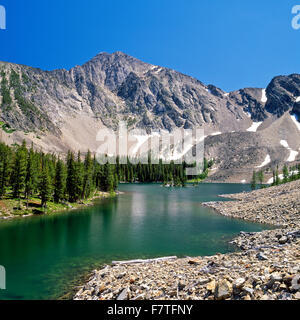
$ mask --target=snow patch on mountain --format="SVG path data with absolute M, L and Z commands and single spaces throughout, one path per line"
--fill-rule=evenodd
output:
M 281 140 L 280 143 L 283 147 L 288 148 L 289 148 L 289 146 L 286 140 Z
M 269 154 L 268 154 L 265 159 L 263 163 L 259 166 L 257 166 L 257 168 L 261 168 L 267 165 L 271 162 L 271 158 Z
M 292 162 L 295 161 L 296 158 L 298 154 L 298 152 L 293 150 L 290 150 L 290 155 L 288 159 L 287 160 L 288 162 Z
M 266 89 L 263 89 L 262 91 L 262 95 L 261 102 L 266 103 L 268 99 L 267 100 Z
M 250 128 L 247 129 L 248 132 L 256 132 L 259 127 L 263 122 L 253 122 Z
M 289 147 L 288 142 L 285 140 L 281 140 L 280 143 L 281 145 L 290 151 L 290 154 L 287 160 L 288 162 L 292 162 L 295 161 L 296 158 L 298 154 L 298 152 L 293 150 Z
M 294 122 L 300 132 L 300 123 L 299 123 L 296 115 L 294 114 L 295 115 L 291 115 L 291 118 L 293 122 Z

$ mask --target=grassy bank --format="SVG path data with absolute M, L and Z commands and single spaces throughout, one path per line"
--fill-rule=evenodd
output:
M 73 203 L 66 202 L 62 203 L 57 203 L 49 201 L 46 209 L 42 208 L 41 204 L 41 200 L 37 198 L 31 198 L 27 204 L 27 199 L 21 198 L 21 200 L 12 198 L 9 195 L 0 200 L 0 219 L 9 219 L 17 217 L 23 217 L 35 215 L 49 214 L 62 211 L 79 209 L 84 207 L 89 206 L 94 204 L 94 200 L 98 199 L 102 199 L 116 196 L 116 193 L 101 192 L 97 192 L 91 198 L 86 200 Z

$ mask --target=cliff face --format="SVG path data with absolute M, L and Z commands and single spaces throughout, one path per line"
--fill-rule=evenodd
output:
M 289 76 L 283 76 L 275 77 L 271 82 L 267 88 L 266 93 L 267 91 L 268 100 L 266 106 L 266 110 L 275 115 L 279 117 L 283 115 L 287 111 L 291 111 L 295 107 L 297 107 L 297 98 L 300 97 L 300 74 L 293 74 Z
M 102 53 L 83 65 L 67 70 L 44 71 L 25 66 L 1 62 L 0 67 L 0 116 L 1 126 L 7 130 L 1 131 L 2 140 L 8 143 L 20 142 L 24 138 L 47 151 L 63 152 L 69 149 L 80 149 L 84 151 L 89 148 L 93 151 L 97 150 L 96 135 L 99 128 L 107 127 L 116 129 L 120 120 L 126 121 L 129 127 L 145 129 L 148 133 L 152 130 L 165 130 L 172 131 L 176 128 L 185 128 L 202 127 L 205 131 L 205 136 L 213 136 L 206 139 L 206 151 L 208 155 L 218 158 L 221 153 L 224 158 L 224 170 L 234 163 L 240 168 L 244 166 L 244 161 L 232 161 L 241 157 L 242 150 L 249 150 L 249 161 L 245 165 L 251 167 L 269 153 L 267 145 L 273 148 L 274 161 L 282 161 L 288 157 L 289 149 L 275 153 L 275 148 L 283 148 L 279 141 L 284 139 L 295 149 L 300 147 L 294 141 L 299 133 L 293 119 L 287 119 L 285 125 L 291 127 L 289 132 L 283 135 L 278 133 L 287 130 L 278 123 L 289 117 L 289 113 L 300 116 L 300 75 L 281 76 L 274 78 L 265 90 L 258 88 L 247 88 L 228 93 L 213 85 L 206 85 L 196 79 L 170 69 L 148 64 L 120 52 L 112 54 Z M 230 155 L 228 149 L 233 140 L 235 145 Z M 276 141 L 271 136 L 276 136 L 280 140 Z

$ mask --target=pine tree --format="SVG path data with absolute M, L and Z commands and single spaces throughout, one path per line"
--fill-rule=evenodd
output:
M 23 142 L 22 146 L 17 148 L 13 169 L 13 194 L 14 198 L 18 198 L 19 200 L 19 208 L 20 210 L 21 202 L 21 194 L 24 190 L 25 189 L 26 169 L 27 164 L 26 163 L 27 151 L 25 142 Z
M 275 179 L 276 177 L 275 181 L 275 185 L 279 185 L 280 183 L 279 173 L 278 166 L 277 167 L 275 174 Z
M 37 186 L 37 181 L 38 177 L 37 172 L 37 167 L 35 161 L 35 156 L 34 151 L 32 146 L 28 154 L 27 161 L 27 166 L 25 182 L 25 197 L 27 200 L 26 205 L 28 209 L 29 202 L 29 199 L 32 195 Z
M 0 144 L 0 196 L 1 198 L 6 194 L 10 175 L 11 167 L 10 169 L 11 160 L 10 162 L 11 155 L 11 151 L 9 147 L 3 144 Z
M 258 175 L 258 179 L 262 188 L 263 185 L 264 177 L 264 174 L 262 170 L 260 171 L 259 171 Z
M 55 178 L 54 189 L 54 200 L 57 204 L 65 198 L 66 186 L 66 171 L 65 166 L 62 160 L 59 159 L 56 166 Z
M 84 165 L 84 172 L 83 191 L 83 198 L 86 199 L 90 197 L 92 192 L 94 191 L 93 174 L 93 162 L 90 151 L 89 150 L 85 158 Z
M 76 164 L 74 159 L 74 155 L 73 153 L 69 151 L 68 153 L 67 162 L 67 193 L 69 197 L 69 201 L 72 202 L 76 202 L 77 198 L 76 197 Z
M 42 167 L 42 173 L 41 173 L 39 189 L 41 201 L 41 204 L 42 208 L 47 209 L 47 202 L 51 200 L 52 196 L 52 185 L 49 173 L 49 171 L 48 167 L 45 160 Z
M 256 189 L 256 172 L 254 171 L 252 176 L 251 185 L 251 189 L 254 190 Z
M 208 168 L 208 162 L 206 158 L 204 158 L 204 167 L 203 171 L 205 172 Z
M 274 169 L 273 172 L 273 181 L 272 186 L 275 186 L 276 184 L 276 173 Z
M 84 173 L 84 168 L 83 164 L 81 160 L 81 154 L 79 150 L 77 157 L 77 161 L 75 164 L 75 198 L 77 202 L 79 199 L 83 199 L 83 187 Z
M 283 181 L 284 183 L 288 182 L 289 174 L 289 170 L 287 166 L 288 165 L 284 165 L 283 170 L 283 177 L 284 177 Z
M 105 188 L 107 192 L 112 193 L 115 191 L 115 185 L 116 185 L 115 181 L 115 177 L 113 169 L 111 164 L 107 164 L 105 168 L 105 178 L 106 182 L 105 183 Z
M 67 164 L 67 192 L 69 196 L 69 201 L 71 202 L 75 202 L 82 198 L 83 188 L 83 169 L 84 171 L 83 165 L 80 158 L 80 152 L 79 152 L 77 157 L 77 161 L 75 161 L 74 156 L 75 155 L 71 152 L 68 153 Z

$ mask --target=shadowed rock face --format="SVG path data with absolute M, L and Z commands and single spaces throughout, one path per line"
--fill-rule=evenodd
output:
M 275 77 L 271 82 L 267 88 L 266 92 L 268 100 L 265 107 L 267 111 L 279 117 L 283 115 L 287 111 L 293 110 L 294 107 L 298 113 L 298 108 L 296 103 L 296 99 L 300 96 L 300 74 L 293 74 L 289 76 L 283 76 Z
M 297 118 L 300 119 L 300 102 L 296 103 L 295 103 L 292 110 L 292 114 L 296 114 Z
M 259 122 L 260 121 L 264 121 L 268 116 L 267 112 L 265 108 L 265 104 L 262 100 L 262 89 L 256 88 L 246 88 L 230 93 L 230 97 L 232 101 L 243 108 L 245 112 L 247 112 L 252 115 L 251 116 L 251 120 Z
M 9 143 L 19 142 L 25 137 L 29 142 L 33 140 L 35 147 L 64 152 L 68 149 L 86 149 L 97 150 L 96 137 L 97 129 L 103 126 L 116 129 L 120 120 L 127 122 L 129 128 L 144 128 L 148 133 L 152 130 L 165 130 L 172 131 L 177 128 L 190 129 L 196 127 L 202 127 L 208 137 L 205 141 L 207 156 L 219 159 L 219 170 L 229 176 L 236 169 L 246 170 L 248 175 L 255 165 L 261 164 L 267 154 L 271 155 L 272 163 L 277 164 L 288 158 L 290 150 L 282 148 L 279 140 L 287 140 L 294 150 L 299 150 L 298 143 L 293 143 L 290 138 L 296 140 L 299 133 L 294 123 L 285 114 L 290 112 L 300 117 L 300 75 L 281 76 L 274 78 L 265 91 L 259 88 L 247 88 L 228 93 L 213 85 L 206 85 L 196 79 L 170 69 L 145 63 L 121 52 L 111 54 L 101 53 L 83 65 L 67 70 L 44 71 L 26 66 L 0 62 L 0 121 L 17 132 L 10 135 L 0 131 L 0 138 Z M 260 122 L 256 132 L 247 132 L 254 122 Z M 286 117 L 285 123 L 276 121 Z M 39 140 L 32 135 L 39 136 Z

